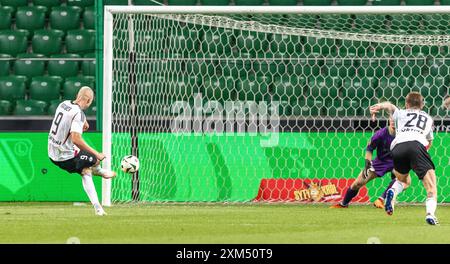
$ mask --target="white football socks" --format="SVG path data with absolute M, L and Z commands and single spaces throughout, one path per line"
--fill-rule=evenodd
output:
M 98 198 L 94 183 L 93 182 L 92 175 L 90 174 L 84 174 L 86 175 L 82 175 L 82 183 L 85 191 L 95 209 L 101 208 Z
M 403 191 L 404 187 L 402 183 L 400 181 L 396 180 L 392 186 L 391 189 L 393 189 L 397 195 Z
M 426 213 L 432 215 L 434 217 L 437 206 L 437 202 L 435 198 L 433 197 L 431 197 L 426 199 Z

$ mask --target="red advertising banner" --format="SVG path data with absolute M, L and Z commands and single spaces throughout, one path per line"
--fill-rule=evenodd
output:
M 346 191 L 354 181 L 354 179 L 262 179 L 257 196 L 253 201 L 276 202 L 337 202 L 341 201 Z M 363 187 L 352 201 L 357 202 L 369 202 L 368 192 L 366 187 Z

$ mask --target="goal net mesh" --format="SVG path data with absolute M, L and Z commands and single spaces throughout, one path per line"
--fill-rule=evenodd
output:
M 112 182 L 112 202 L 136 202 L 325 202 L 338 201 L 363 168 L 365 149 L 375 131 L 387 125 L 386 114 L 373 123 L 368 112 L 369 105 L 387 100 L 404 107 L 404 97 L 411 91 L 419 91 L 426 99 L 425 110 L 435 118 L 435 138 L 430 152 L 437 169 L 439 202 L 450 202 L 449 127 L 448 112 L 442 108 L 442 101 L 448 95 L 449 81 L 450 14 L 390 14 L 381 15 L 365 14 L 287 14 L 283 15 L 265 14 L 194 15 L 180 14 L 113 14 L 112 166 L 119 174 Z M 375 200 L 391 181 L 391 174 L 374 180 L 362 189 L 354 201 L 365 203 Z M 424 188 L 412 172 L 412 186 L 398 198 L 404 202 L 422 202 L 427 197 Z M 137 155 L 141 163 L 139 173 L 131 175 L 120 172 L 120 159 L 129 154 Z

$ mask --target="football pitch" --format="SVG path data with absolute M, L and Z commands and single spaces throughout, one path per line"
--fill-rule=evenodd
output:
M 0 243 L 54 243 L 61 244 L 69 242 L 86 244 L 95 243 L 138 243 L 161 244 L 245 244 L 250 243 L 254 244 L 345 243 L 375 243 L 379 242 L 383 244 L 400 243 L 450 243 L 450 206 L 438 206 L 437 215 L 441 223 L 441 226 L 428 226 L 424 220 L 424 206 L 398 205 L 393 216 L 387 216 L 383 210 L 367 205 L 353 206 L 347 209 L 329 209 L 327 205 L 271 204 L 160 204 L 138 205 L 118 205 L 107 209 L 108 216 L 96 217 L 90 205 L 75 206 L 70 203 L 0 203 Z

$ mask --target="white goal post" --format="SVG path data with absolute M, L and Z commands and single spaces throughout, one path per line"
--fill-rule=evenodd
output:
M 393 97 L 404 76 L 407 83 L 401 89 L 415 90 L 418 79 L 415 68 L 434 86 L 430 89 L 431 105 L 442 101 L 448 91 L 449 73 L 430 75 L 437 62 L 450 66 L 448 54 L 450 43 L 450 26 L 444 22 L 441 28 L 434 28 L 426 24 L 425 15 L 437 16 L 436 21 L 444 21 L 450 16 L 450 6 L 104 6 L 103 84 L 103 152 L 107 158 L 102 162 L 105 168 L 119 171 L 120 159 L 125 154 L 137 154 L 141 163 L 140 177 L 121 174 L 115 179 L 102 181 L 102 204 L 108 206 L 115 202 L 141 201 L 160 202 L 174 201 L 178 202 L 203 201 L 241 202 L 257 200 L 255 195 L 265 191 L 259 184 L 263 180 L 280 179 L 286 184 L 296 184 L 296 174 L 300 180 L 333 178 L 337 188 L 344 188 L 337 183 L 345 174 L 334 164 L 344 164 L 342 171 L 351 171 L 344 179 L 353 179 L 357 174 L 366 142 L 376 128 L 381 128 L 383 124 L 371 124 L 362 104 Z M 208 100 L 205 120 L 215 113 L 211 104 L 226 102 L 228 97 L 246 102 L 254 100 L 259 107 L 266 96 L 288 105 L 289 113 L 280 112 L 282 130 L 278 131 L 281 147 L 255 149 L 251 139 L 242 139 L 235 136 L 202 139 L 173 135 L 165 121 L 172 122 L 176 117 L 167 117 L 166 109 L 178 109 L 175 102 L 194 103 L 198 94 Z M 358 15 L 398 15 L 423 16 L 417 24 L 425 33 L 415 33 L 416 21 L 401 20 L 398 33 L 394 32 L 395 17 L 387 19 L 390 31 L 368 24 L 369 31 L 359 24 Z M 160 86 L 169 90 L 156 94 L 143 91 L 143 87 L 156 90 L 154 82 L 163 82 L 167 79 L 196 74 L 201 79 L 199 84 L 195 79 L 195 85 L 175 94 L 166 105 L 166 94 L 172 94 L 172 82 Z M 198 151 L 207 151 L 211 168 L 191 168 L 189 164 L 180 165 L 179 151 L 195 156 Z M 352 24 L 348 30 L 336 28 L 342 17 L 313 17 L 315 25 L 303 27 L 303 15 L 326 15 L 348 15 Z M 205 85 L 226 75 L 234 78 L 231 90 L 208 90 Z M 357 143 L 346 158 L 335 162 L 321 155 L 334 153 L 336 157 L 342 154 L 331 144 L 338 137 L 338 148 Z M 281 95 L 277 86 L 285 77 L 299 81 L 305 79 L 301 93 L 284 87 Z M 171 28 L 184 35 L 181 42 L 175 42 L 152 31 L 171 32 Z M 233 37 L 233 43 L 228 44 L 220 40 L 208 40 L 209 31 Z M 336 92 L 326 88 L 313 88 L 316 84 L 327 83 L 328 77 L 339 82 Z M 236 146 L 236 155 L 249 166 L 262 168 L 238 168 L 239 161 L 228 159 L 234 153 L 227 146 Z M 393 53 L 383 65 L 383 55 L 374 54 L 381 45 Z M 258 198 L 262 201 L 285 201 L 290 199 L 279 199 L 272 194 L 284 191 L 265 186 L 271 191 L 268 199 Z M 361 86 L 369 79 L 372 93 L 354 88 L 356 78 Z M 447 119 L 440 108 L 433 108 L 437 120 L 446 125 Z M 243 61 L 237 69 L 230 67 L 228 55 Z M 437 140 L 437 151 L 443 152 L 448 138 Z M 370 49 L 373 57 L 381 58 L 376 67 L 371 60 L 364 61 Z M 207 183 L 201 182 L 201 173 L 217 173 L 212 181 L 205 175 Z M 389 68 L 389 77 L 396 78 L 393 86 L 384 74 L 383 66 Z M 260 59 L 274 61 L 275 65 L 261 66 Z M 251 98 L 241 88 L 253 85 Z M 265 40 L 249 43 L 245 37 L 261 38 Z M 388 93 L 381 89 L 381 85 L 392 85 L 392 90 Z M 306 58 L 299 70 L 293 61 Z M 440 186 L 448 186 L 449 175 L 440 181 Z M 193 57 L 202 59 L 194 66 L 188 63 Z M 203 160 L 191 158 L 184 162 L 198 164 Z M 341 97 L 344 105 L 329 106 Z M 317 153 L 316 162 L 310 158 L 297 158 Z M 444 157 L 436 161 L 437 165 L 449 163 Z M 424 195 L 417 184 L 414 196 Z M 288 42 L 282 47 L 277 41 L 286 37 Z M 140 59 L 139 54 L 147 47 L 146 58 Z M 244 189 L 252 184 L 257 187 L 248 193 Z M 167 53 L 165 58 L 152 54 L 163 51 Z M 208 33 L 200 37 L 198 32 L 190 33 L 190 29 Z M 438 201 L 450 203 L 450 197 L 446 196 Z M 417 53 L 403 46 L 419 47 Z M 199 132 L 189 126 L 190 136 Z M 300 22 L 288 21 L 282 15 L 295 15 L 288 18 Z M 379 191 L 383 188 L 379 182 L 373 184 Z M 213 194 L 197 191 L 204 188 L 209 189 Z M 409 202 L 418 200 L 411 195 L 405 201 Z M 176 64 L 164 64 L 175 57 Z M 288 166 L 295 167 L 297 163 L 303 164 L 294 171 Z M 144 16 L 153 16 L 159 21 L 149 20 Z M 394 56 L 397 47 L 401 47 L 398 57 Z M 327 169 L 332 171 L 332 175 L 323 175 Z M 262 92 L 263 82 L 270 82 Z M 234 177 L 230 170 L 240 171 Z M 147 44 L 146 39 L 160 44 Z M 439 173 L 448 173 L 448 170 L 440 169 Z M 276 75 L 282 67 L 284 74 Z M 297 187 L 296 200 L 301 193 Z M 268 54 L 278 48 L 274 56 Z M 206 62 L 206 70 L 199 64 Z M 352 64 L 345 68 L 347 59 Z M 438 84 L 437 93 L 431 92 Z M 183 171 L 191 176 L 180 176 Z M 199 147 L 200 142 L 205 144 L 205 148 Z M 156 156 L 151 156 L 152 151 L 158 152 Z M 270 173 L 262 170 L 271 167 Z M 176 183 L 176 190 L 169 188 Z M 340 53 L 346 47 L 345 56 Z M 163 174 L 172 175 L 170 180 Z M 403 58 L 412 58 L 404 63 Z M 160 43 L 158 37 L 165 38 Z M 322 170 L 316 166 L 327 167 Z M 304 139 L 302 133 L 308 133 Z

